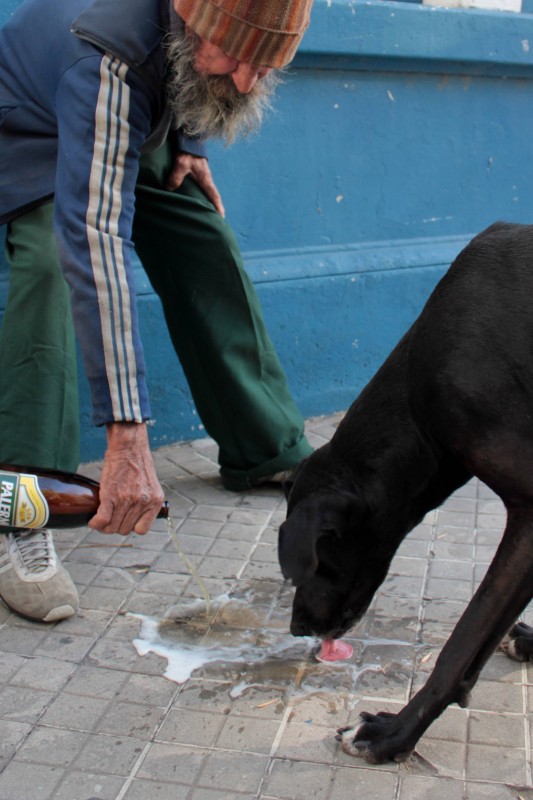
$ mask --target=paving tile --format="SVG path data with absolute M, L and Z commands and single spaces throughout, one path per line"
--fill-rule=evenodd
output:
M 425 559 L 417 558 L 410 558 L 402 555 L 398 555 L 393 558 L 390 569 L 390 573 L 402 576 L 415 576 L 420 578 L 424 578 L 427 567 L 427 563 Z
M 269 754 L 280 726 L 279 722 L 274 720 L 253 718 L 247 719 L 242 717 L 236 718 L 231 717 L 226 720 L 216 741 L 216 747 L 231 750 L 245 751 L 250 753 Z
M 190 576 L 190 566 L 197 568 L 202 559 L 217 539 L 203 536 L 176 535 L 158 557 L 151 568 L 155 571 L 164 573 L 167 572 L 178 578 L 183 575 Z
M 367 615 L 367 619 L 364 621 L 365 637 L 379 640 L 386 639 L 397 640 L 409 643 L 417 642 L 420 625 L 418 619 L 418 608 L 415 616 L 403 616 L 393 617 L 386 615 L 375 613 L 371 615 Z M 397 601 L 398 608 L 403 603 L 399 598 Z
M 357 769 L 337 767 L 334 771 L 332 792 L 328 796 L 328 800 L 344 800 L 351 797 L 361 797 L 367 800 L 396 800 L 396 786 L 398 782 L 396 771 L 389 773 L 387 767 L 373 770 L 362 768 Z M 432 800 L 437 800 L 431 795 L 426 795 L 425 798 L 431 796 Z M 408 800 L 415 800 L 411 796 Z
M 466 607 L 468 602 L 459 602 L 455 600 L 447 599 L 433 599 L 427 598 L 425 602 L 424 611 L 424 621 L 450 623 L 455 625 Z
M 77 635 L 61 629 L 57 628 L 42 639 L 36 647 L 34 651 L 35 655 L 45 656 L 49 656 L 71 662 L 80 662 L 86 655 L 94 644 L 96 637 L 92 636 Z
M 128 776 L 146 747 L 146 742 L 139 738 L 99 733 L 88 735 L 84 746 L 76 759 L 75 765 L 77 769 L 97 773 L 122 776 Z
M 478 509 L 478 505 L 477 498 L 473 496 L 464 496 L 458 493 L 456 493 L 447 499 L 443 504 L 441 508 L 443 511 L 466 512 L 475 513 Z
M 335 738 L 335 731 L 331 728 L 310 723 L 297 723 L 289 721 L 283 732 L 275 753 L 276 757 L 297 761 L 302 763 L 309 762 L 315 762 L 332 765 L 337 762 L 338 748 Z
M 176 783 L 163 783 L 160 781 L 152 781 L 136 779 L 129 784 L 126 792 L 123 796 L 124 800 L 188 800 L 190 796 L 190 786 Z
M 533 800 L 533 789 L 523 786 L 517 787 L 500 783 L 465 782 L 465 800 Z
M 183 745 L 192 744 L 206 747 L 214 745 L 224 721 L 224 717 L 212 713 L 207 709 L 203 711 L 197 711 L 180 708 L 170 710 L 156 736 L 156 741 L 171 743 L 178 743 Z
M 468 730 L 468 738 L 470 743 L 492 745 L 506 748 L 521 744 L 524 738 L 524 717 L 519 714 L 514 715 L 476 711 L 471 711 L 469 715 Z
M 272 516 L 270 512 L 258 509 L 238 508 L 230 512 L 227 520 L 232 523 L 238 523 L 257 526 L 261 528 L 269 522 Z
M 57 728 L 39 726 L 33 730 L 18 749 L 14 758 L 15 762 L 22 762 L 67 768 L 78 757 L 80 751 L 87 741 L 88 735 L 85 733 Z
M 439 509 L 437 517 L 437 525 L 464 529 L 470 532 L 470 536 L 476 520 L 475 513 L 475 508 L 473 508 L 469 511 L 463 510 L 451 510 L 449 506 L 444 506 L 443 508 Z
M 123 736 L 136 737 L 147 741 L 151 740 L 160 723 L 162 712 L 161 708 L 147 704 L 129 703 L 115 701 L 106 708 L 96 724 L 95 731 Z
M 426 764 L 430 767 L 432 772 L 436 773 L 444 777 L 451 777 L 456 779 L 460 779 L 464 776 L 466 753 L 466 745 L 462 742 L 457 742 L 433 739 L 424 736 L 417 745 L 416 751 Z
M 119 665 L 122 670 L 141 672 L 147 674 L 154 674 L 159 675 L 164 672 L 165 664 L 162 659 L 154 655 L 140 657 L 135 650 L 131 642 L 115 640 L 110 637 L 105 637 L 98 641 L 92 649 L 87 658 L 88 662 L 96 666 L 113 668 Z
M 0 652 L 15 655 L 29 656 L 33 655 L 40 643 L 46 638 L 48 630 L 47 628 L 36 630 L 32 627 L 26 628 L 19 624 L 19 620 L 15 619 L 12 626 L 4 625 L 1 631 L 0 640 Z
M 464 784 L 462 780 L 451 780 L 443 778 L 434 778 L 426 776 L 406 775 L 402 775 L 400 779 L 400 792 L 397 800 L 428 800 L 429 797 L 432 800 L 464 800 L 463 787 Z
M 471 561 L 460 562 L 456 560 L 450 561 L 443 559 L 431 561 L 429 569 L 431 578 L 450 579 L 464 581 L 472 581 L 474 566 Z
M 242 560 L 235 558 L 219 558 L 208 556 L 201 560 L 200 568 L 202 575 L 208 578 L 225 579 L 233 579 L 239 576 L 242 565 Z
M 160 709 L 166 709 L 169 704 L 178 691 L 177 685 L 169 680 L 152 675 L 135 674 L 131 674 L 119 690 L 114 693 L 116 697 L 117 701 L 145 704 L 151 706 L 156 706 Z
M 466 778 L 470 780 L 498 781 L 504 784 L 511 784 L 517 786 L 524 786 L 527 781 L 527 775 L 526 754 L 524 749 L 514 748 L 508 745 L 504 748 L 491 746 L 470 744 L 467 749 L 466 768 Z
M 238 502 L 239 507 L 253 509 L 276 512 L 280 507 L 285 505 L 285 501 L 281 494 L 281 488 L 269 490 L 264 488 L 260 494 L 258 489 L 256 494 L 248 494 Z
M 66 685 L 64 691 L 67 694 L 72 694 L 90 697 L 94 699 L 111 700 L 117 695 L 128 679 L 130 673 L 126 673 L 116 669 L 109 669 L 92 667 L 84 664 L 77 668 Z
M 61 694 L 52 701 L 42 716 L 40 722 L 45 725 L 60 726 L 75 731 L 84 731 L 89 732 L 94 731 L 99 720 L 109 706 L 109 701 L 89 696 L 81 696 L 69 694 Z
M 0 652 L 0 682 L 3 683 L 8 682 L 12 676 L 21 669 L 28 660 L 26 657 L 13 654 L 6 652 Z
M 190 785 L 194 783 L 206 759 L 208 751 L 200 748 L 155 743 L 151 745 L 137 773 L 137 778 L 145 778 L 167 782 Z
M 258 528 L 256 525 L 245 524 L 237 522 L 228 522 L 221 527 L 220 534 L 222 538 L 239 541 L 252 542 L 256 541 L 259 533 Z
M 136 545 L 134 548 L 130 549 L 121 548 L 116 550 L 107 563 L 107 566 L 118 568 L 125 570 L 130 569 L 135 569 L 142 565 L 143 567 L 150 566 L 158 557 L 160 550 L 144 549 Z
M 506 514 L 504 509 L 502 509 L 501 513 L 496 514 L 484 513 L 479 513 L 477 516 L 477 527 L 480 529 L 490 528 L 503 530 L 506 523 Z
M 426 732 L 425 737 L 431 739 L 463 743 L 467 741 L 467 736 L 469 715 L 467 711 L 451 705 L 441 716 L 434 721 Z
M 137 591 L 133 593 L 125 604 L 123 610 L 129 615 L 137 615 L 164 618 L 168 609 L 181 600 L 189 589 L 185 589 L 182 594 L 163 594 L 159 592 L 145 592 Z M 189 594 L 195 595 L 201 593 L 200 589 L 196 592 L 193 586 Z M 189 580 L 186 587 L 191 585 Z
M 421 636 L 424 642 L 429 646 L 442 647 L 448 639 L 451 634 L 460 615 L 458 614 L 456 618 L 446 622 L 428 620 L 424 619 L 421 626 Z
M 0 797 L 4 800 L 52 800 L 55 788 L 60 781 L 64 773 L 59 767 L 53 766 L 37 765 L 11 761 L 0 775 Z
M 92 564 L 71 561 L 68 556 L 66 559 L 61 558 L 63 562 L 68 565 L 68 570 L 74 582 L 78 588 L 88 585 L 93 581 L 98 574 L 99 570 L 99 566 Z
M 110 589 L 118 590 L 122 589 L 126 591 L 130 590 L 135 587 L 138 582 L 142 579 L 142 575 L 136 574 L 135 570 L 128 570 L 112 566 L 105 566 L 98 570 L 91 584 L 93 588 L 96 587 L 104 589 Z
M 2 720 L 0 727 L 0 771 L 11 758 L 15 754 L 16 750 L 26 738 L 32 730 L 32 726 L 27 723 L 23 723 L 12 721 Z
M 105 565 L 110 559 L 114 549 L 104 546 L 99 546 L 98 543 L 88 543 L 84 545 L 82 541 L 74 550 L 69 553 L 66 563 L 69 568 L 73 562 L 81 563 L 84 565 L 91 565 L 95 567 Z
M 473 558 L 473 545 L 470 543 L 457 543 L 453 541 L 452 534 L 450 534 L 450 540 L 446 539 L 443 532 L 442 538 L 437 539 L 432 545 L 435 559 L 444 559 L 451 560 L 466 561 Z
M 195 519 L 212 522 L 220 522 L 221 524 L 227 522 L 233 512 L 232 508 L 227 506 L 219 506 L 212 504 L 197 504 L 191 511 L 189 517 L 189 523 Z M 215 526 L 210 526 L 210 530 L 215 530 Z
M 219 790 L 229 791 L 237 789 L 241 792 L 256 793 L 263 780 L 269 762 L 269 758 L 252 755 L 248 752 L 215 752 L 208 754 L 196 781 L 197 786 L 203 786 L 207 788 L 215 787 Z
M 254 561 L 246 565 L 238 574 L 245 580 L 274 580 L 282 577 L 278 562 L 264 561 Z
M 189 576 L 185 579 L 172 573 L 162 572 L 152 569 L 143 576 L 138 585 L 136 591 L 140 593 L 163 594 L 172 597 L 178 597 L 187 582 Z
M 112 618 L 100 640 L 104 639 L 117 640 L 130 643 L 137 637 L 139 630 L 139 619 L 134 615 L 126 611 L 122 610 Z M 116 668 L 116 663 L 113 668 Z
M 31 723 L 36 723 L 55 697 L 54 693 L 39 690 L 13 686 L 7 686 L 0 689 L 0 719 Z
M 460 601 L 468 602 L 472 596 L 473 592 L 473 587 L 471 577 L 467 580 L 455 580 L 448 578 L 431 577 L 427 584 L 425 593 L 426 597 L 432 600 L 440 599 L 444 599 L 452 597 Z
M 85 608 L 81 608 L 74 616 L 61 622 L 60 629 L 62 634 L 66 634 L 71 633 L 92 638 L 96 638 L 104 632 L 116 612 L 115 608 L 105 611 Z
M 276 561 L 277 559 L 277 551 L 279 527 L 284 521 L 286 516 L 286 512 L 284 508 L 283 513 L 273 513 L 271 523 L 272 524 L 262 529 L 261 539 L 260 540 L 261 544 L 269 544 L 276 550 Z
M 477 531 L 476 540 L 476 546 L 486 546 L 487 548 L 491 548 L 490 553 L 492 554 L 496 549 L 502 537 L 503 530 L 505 526 L 505 521 L 502 521 L 502 525 L 495 529 L 481 529 Z
M 404 541 L 398 551 L 398 553 L 405 557 L 422 558 L 427 558 L 431 543 L 425 540 L 413 538 L 408 536 Z
M 236 559 L 245 560 L 249 558 L 252 552 L 254 545 L 247 541 L 241 541 L 233 539 L 227 539 L 223 537 L 218 537 L 209 549 L 209 557 Z
M 256 800 L 257 796 L 254 792 L 254 794 L 242 793 L 233 789 L 228 791 L 222 790 L 203 788 L 197 788 L 192 791 L 187 800 Z
M 299 723 L 323 726 L 325 735 L 332 735 L 336 729 L 345 723 L 348 700 L 346 693 L 329 693 L 325 696 L 319 693 L 302 698 L 298 697 L 293 701 L 290 717 L 291 723 Z M 284 710 L 284 705 L 277 710 L 277 718 Z M 276 714 L 276 705 L 274 704 L 264 709 L 272 708 Z
M 524 679 L 527 683 L 527 671 L 526 666 L 507 657 L 502 651 L 496 651 L 485 665 L 481 674 L 481 679 L 493 682 L 499 682 L 501 681 L 520 684 Z
M 320 800 L 328 800 L 335 773 L 332 768 L 321 764 L 306 763 L 284 760 L 275 760 L 271 772 L 263 789 L 267 796 L 271 795 L 282 800 Z
M 68 770 L 53 793 L 53 800 L 116 800 L 124 783 L 124 778 L 97 773 L 80 772 L 75 770 Z M 145 795 L 145 800 L 149 799 L 149 795 Z
M 523 709 L 523 701 L 522 688 L 518 685 L 501 682 L 488 681 L 481 678 L 473 689 L 469 705 L 471 710 L 482 708 L 489 711 L 522 713 Z

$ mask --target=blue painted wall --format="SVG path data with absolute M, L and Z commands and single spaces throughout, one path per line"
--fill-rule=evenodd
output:
M 533 221 L 533 149 L 531 98 L 533 70 L 533 15 L 435 8 L 407 2 L 315 0 L 311 27 L 294 65 L 279 91 L 275 109 L 256 138 L 228 149 L 216 144 L 211 148 L 211 165 L 263 305 L 267 322 L 296 398 L 305 416 L 345 409 L 414 318 L 439 277 L 470 236 L 497 219 Z M 202 429 L 162 323 L 158 304 L 139 266 L 138 281 L 140 315 L 149 367 L 154 421 L 151 433 L 154 446 L 201 435 Z M 91 428 L 87 393 L 83 377 L 83 460 L 101 456 L 104 438 Z M 16 4 L 15 0 L 0 0 L 0 22 Z

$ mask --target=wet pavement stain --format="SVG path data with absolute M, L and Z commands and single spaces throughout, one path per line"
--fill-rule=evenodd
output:
M 234 700 L 251 691 L 270 694 L 264 705 L 275 706 L 271 710 L 281 714 L 287 705 L 313 695 L 327 699 L 330 714 L 337 713 L 339 705 L 349 707 L 354 702 L 350 695 L 380 678 L 391 686 L 408 685 L 408 659 L 398 659 L 402 643 L 392 649 L 378 642 L 372 649 L 372 660 L 365 663 L 360 659 L 364 651 L 363 643 L 353 640 L 354 655 L 347 662 L 319 663 L 315 657 L 321 643 L 313 637 L 294 637 L 289 634 L 290 608 L 280 609 L 274 601 L 269 605 L 256 604 L 253 590 L 248 590 L 237 596 L 221 595 L 207 604 L 201 600 L 186 602 L 170 607 L 162 619 L 138 614 L 131 615 L 140 621 L 139 636 L 132 642 L 140 656 L 153 653 L 167 660 L 165 677 L 181 685 L 193 677 L 220 681 L 230 699 Z M 204 690 L 206 701 L 217 699 L 210 689 Z M 386 656 L 395 654 L 396 660 L 391 667 Z

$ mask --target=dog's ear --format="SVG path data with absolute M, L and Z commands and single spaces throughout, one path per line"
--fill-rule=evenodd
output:
M 360 504 L 355 497 L 333 493 L 318 493 L 305 498 L 296 505 L 280 528 L 278 543 L 278 557 L 283 576 L 288 579 L 297 587 L 302 585 L 312 578 L 318 568 L 317 543 L 322 536 L 341 536 L 354 525 L 354 517 L 360 510 Z

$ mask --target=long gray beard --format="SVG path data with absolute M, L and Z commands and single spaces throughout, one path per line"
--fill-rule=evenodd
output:
M 249 94 L 240 94 L 229 75 L 206 75 L 196 72 L 194 66 L 198 37 L 184 30 L 168 37 L 165 47 L 168 66 L 167 87 L 167 97 L 175 117 L 176 125 L 188 136 L 204 138 L 222 138 L 230 145 L 236 138 L 249 136 L 259 130 L 265 111 L 271 108 L 271 101 L 275 88 L 281 81 L 278 73 L 272 72 L 257 82 Z

